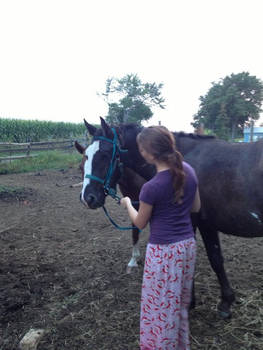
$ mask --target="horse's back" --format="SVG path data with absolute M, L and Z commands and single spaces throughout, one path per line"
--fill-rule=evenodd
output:
M 199 143 L 185 155 L 185 160 L 189 162 L 195 169 L 199 180 L 199 184 L 202 203 L 202 216 L 211 225 L 221 232 L 242 236 L 252 237 L 253 236 L 263 236 L 263 141 L 251 143 L 230 143 L 215 139 Z

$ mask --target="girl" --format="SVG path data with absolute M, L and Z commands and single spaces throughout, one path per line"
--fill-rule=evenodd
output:
M 121 204 L 126 207 L 131 220 L 138 228 L 143 229 L 150 221 L 150 236 L 146 251 L 142 289 L 140 327 L 140 350 L 190 350 L 188 311 L 190 302 L 196 255 L 196 245 L 190 215 L 191 211 L 200 211 L 200 201 L 196 175 L 192 167 L 182 160 L 182 156 L 176 149 L 174 136 L 165 128 L 158 126 L 145 128 L 138 134 L 137 141 L 140 153 L 148 163 L 155 165 L 157 174 L 148 182 L 143 185 L 140 194 L 140 204 L 138 212 L 134 208 L 129 197 L 125 197 L 121 200 Z

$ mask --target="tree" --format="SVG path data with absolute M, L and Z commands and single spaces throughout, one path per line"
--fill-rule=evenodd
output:
M 108 114 L 106 117 L 106 121 L 113 124 L 117 124 L 125 122 L 135 122 L 140 124 L 142 120 L 148 120 L 153 116 L 152 108 L 157 106 L 163 109 L 164 98 L 161 95 L 161 89 L 164 84 L 148 83 L 143 83 L 136 74 L 129 74 L 120 79 L 114 78 L 107 79 L 106 84 L 106 91 L 102 95 L 105 99 L 109 107 Z
M 261 108 L 263 97 L 263 82 L 255 76 L 251 76 L 248 72 L 243 72 L 238 74 L 232 74 L 222 79 L 217 83 L 212 83 L 212 86 L 206 95 L 200 97 L 200 103 L 199 110 L 195 116 L 192 125 L 196 128 L 202 123 L 204 127 L 213 131 L 218 137 L 228 139 L 234 139 L 238 134 L 242 134 L 244 125 L 256 120 L 260 117 Z

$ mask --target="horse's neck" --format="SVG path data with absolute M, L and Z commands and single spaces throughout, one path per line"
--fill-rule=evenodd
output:
M 156 168 L 152 165 L 146 163 L 141 166 L 142 167 L 137 167 L 137 168 L 136 172 L 147 181 L 149 181 L 156 173 Z
M 122 160 L 124 167 L 130 168 L 131 169 L 137 174 L 147 181 L 149 180 L 155 175 L 156 171 L 155 167 L 145 162 L 140 155 L 134 152 L 134 150 L 129 150 L 129 148 L 127 153 L 123 155 Z
M 140 154 L 136 142 L 136 138 L 141 129 L 140 127 L 130 125 L 128 126 L 124 125 L 118 129 L 120 141 L 123 149 L 128 151 L 121 154 L 121 160 L 125 166 L 131 169 L 140 176 L 147 181 L 151 179 L 155 175 L 156 171 L 154 166 L 147 164 Z
M 198 146 L 198 142 L 195 140 L 185 137 L 180 137 L 176 138 L 176 146 L 179 152 L 183 155 L 185 155 L 190 152 L 197 146 Z

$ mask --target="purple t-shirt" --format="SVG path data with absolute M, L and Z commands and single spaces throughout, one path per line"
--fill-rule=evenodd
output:
M 152 215 L 150 219 L 150 232 L 149 243 L 158 244 L 170 244 L 190 238 L 194 236 L 193 228 L 191 222 L 190 214 L 196 191 L 198 181 L 194 169 L 187 163 L 183 161 L 183 166 L 185 174 L 184 196 L 183 195 L 181 204 L 174 203 L 174 194 L 172 178 L 170 170 L 165 170 L 157 173 L 151 180 L 144 184 L 141 190 L 139 199 L 144 202 L 153 206 Z

